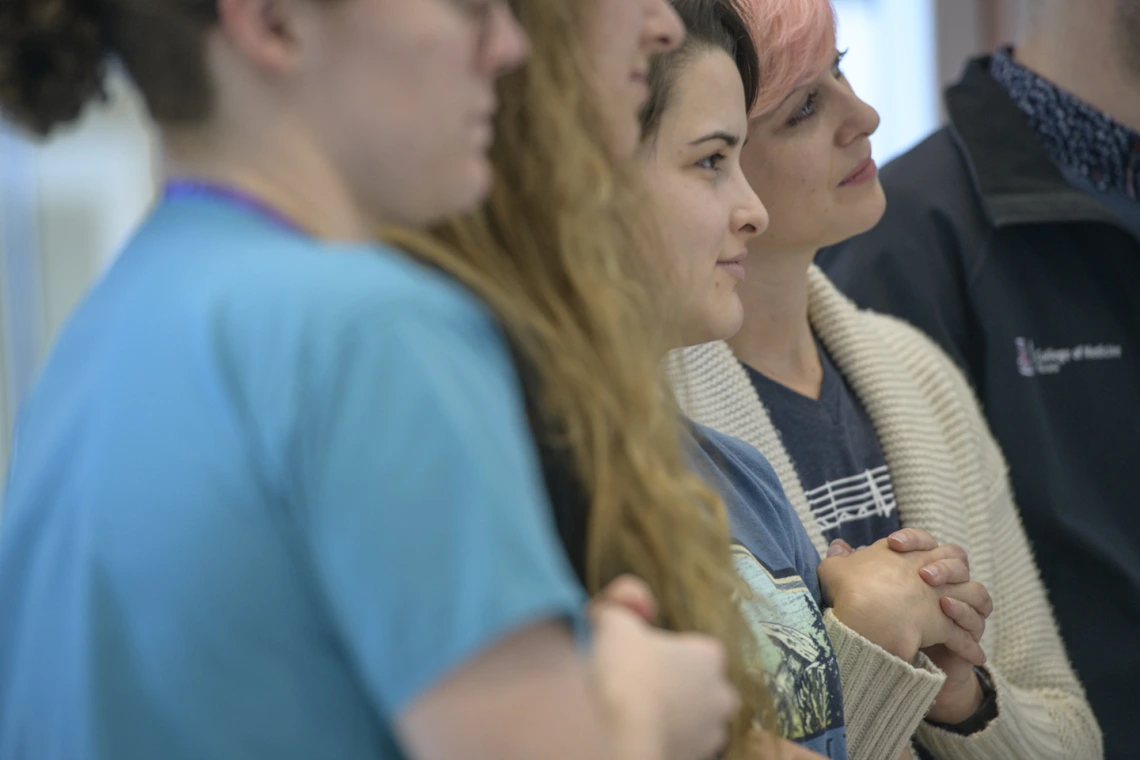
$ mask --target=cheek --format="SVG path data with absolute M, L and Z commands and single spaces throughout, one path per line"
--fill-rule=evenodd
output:
M 710 204 L 698 193 L 681 188 L 681 192 L 673 193 L 662 209 L 662 228 L 674 257 L 689 279 L 701 277 L 707 280 L 708 272 L 718 259 L 727 228 L 727 220 L 719 221 L 724 216 L 720 209 Z
M 584 47 L 589 63 L 601 79 L 600 83 L 607 89 L 615 89 L 623 83 L 629 66 L 634 56 L 636 43 L 640 36 L 640 17 L 634 0 L 599 0 L 597 13 L 587 14 L 590 18 L 584 40 Z
M 360 94 L 369 93 L 381 100 L 375 108 L 392 113 L 402 109 L 393 106 L 409 101 L 421 104 L 454 102 L 459 104 L 471 99 L 463 96 L 464 90 L 470 90 L 478 79 L 480 84 L 488 84 L 491 77 L 477 76 L 473 67 L 476 37 L 468 21 L 453 10 L 440 10 L 433 3 L 424 5 L 422 10 L 407 15 L 388 11 L 350 14 L 342 21 L 340 34 L 333 41 L 332 55 L 349 59 L 341 69 L 352 68 Z
M 748 176 L 753 188 L 769 212 L 770 224 L 765 236 L 770 239 L 781 236 L 781 231 L 799 228 L 807 221 L 814 219 L 818 222 L 818 217 L 828 205 L 831 192 L 828 165 L 812 155 L 797 156 L 785 155 L 774 159 L 754 170 Z

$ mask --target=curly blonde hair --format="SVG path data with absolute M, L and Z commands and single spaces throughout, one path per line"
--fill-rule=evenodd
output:
M 746 670 L 755 642 L 736 601 L 742 586 L 732 566 L 725 505 L 692 470 L 682 443 L 682 419 L 660 373 L 660 362 L 671 342 L 663 332 L 668 321 L 652 294 L 664 292 L 650 260 L 657 231 L 633 161 L 614 155 L 609 147 L 610 128 L 590 88 L 579 32 L 590 5 L 579 0 L 510 1 L 535 51 L 525 68 L 502 79 L 493 158 L 495 181 L 491 197 L 480 211 L 449 221 L 427 235 L 407 230 L 387 230 L 385 239 L 451 274 L 479 294 L 496 314 L 526 365 L 536 373 L 541 424 L 567 453 L 591 503 L 586 570 L 588 591 L 595 593 L 620 574 L 633 573 L 646 581 L 658 598 L 661 625 L 680 631 L 698 631 L 718 637 L 728 647 L 730 676 L 744 698 L 734 726 L 730 757 L 746 751 L 745 733 L 756 723 L 771 725 L 770 701 L 759 681 Z

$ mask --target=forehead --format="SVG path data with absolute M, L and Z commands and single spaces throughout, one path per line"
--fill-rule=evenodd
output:
M 684 139 L 687 134 L 691 139 L 713 131 L 727 131 L 743 138 L 747 123 L 743 82 L 734 62 L 724 50 L 707 49 L 696 53 L 681 64 L 675 72 L 672 91 L 667 108 L 662 118 L 661 133 Z

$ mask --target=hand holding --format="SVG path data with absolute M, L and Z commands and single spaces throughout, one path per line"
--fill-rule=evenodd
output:
M 591 671 L 613 733 L 613 743 L 620 757 L 641 760 L 706 760 L 723 748 L 727 740 L 729 725 L 740 705 L 739 696 L 726 677 L 726 654 L 720 641 L 700 634 L 666 632 L 648 625 L 644 618 L 655 615 L 655 604 L 646 585 L 636 578 L 622 578 L 602 592 L 591 608 L 595 631 Z
M 862 635 L 904 660 L 910 661 L 919 649 L 941 644 L 973 664 L 983 664 L 986 658 L 978 643 L 985 620 L 978 610 L 990 604 L 988 593 L 982 585 L 968 580 L 968 565 L 965 552 L 956 545 L 938 545 L 930 533 L 907 528 L 905 543 L 915 542 L 915 548 L 897 552 L 890 543 L 899 539 L 884 539 L 853 553 L 845 542 L 835 542 L 818 570 L 824 598 L 839 619 Z M 935 588 L 919 570 L 937 568 L 933 578 L 946 581 Z

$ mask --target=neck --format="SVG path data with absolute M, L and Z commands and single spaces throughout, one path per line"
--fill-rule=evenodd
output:
M 218 129 L 164 130 L 164 174 L 167 179 L 187 178 L 207 181 L 228 186 L 257 198 L 315 237 L 328 240 L 357 241 L 373 239 L 379 222 L 371 223 L 355 201 L 345 181 L 334 169 L 326 157 L 285 125 L 264 130 L 259 139 L 248 129 Z
M 777 382 L 808 397 L 818 398 L 822 379 L 822 366 L 808 317 L 808 288 L 807 273 L 815 254 L 814 250 L 794 252 L 766 252 L 753 245 L 751 254 L 746 261 L 747 277 L 737 288 L 743 303 L 745 318 L 741 330 L 728 343 L 739 359 Z
M 1133 130 L 1140 131 L 1140 73 L 1122 47 L 1127 44 L 1117 26 L 1117 19 L 1111 8 L 1112 0 L 1082 0 L 1082 2 L 1056 3 L 1047 11 L 1048 16 L 1031 23 L 1016 47 L 1015 58 L 1022 64 Z

